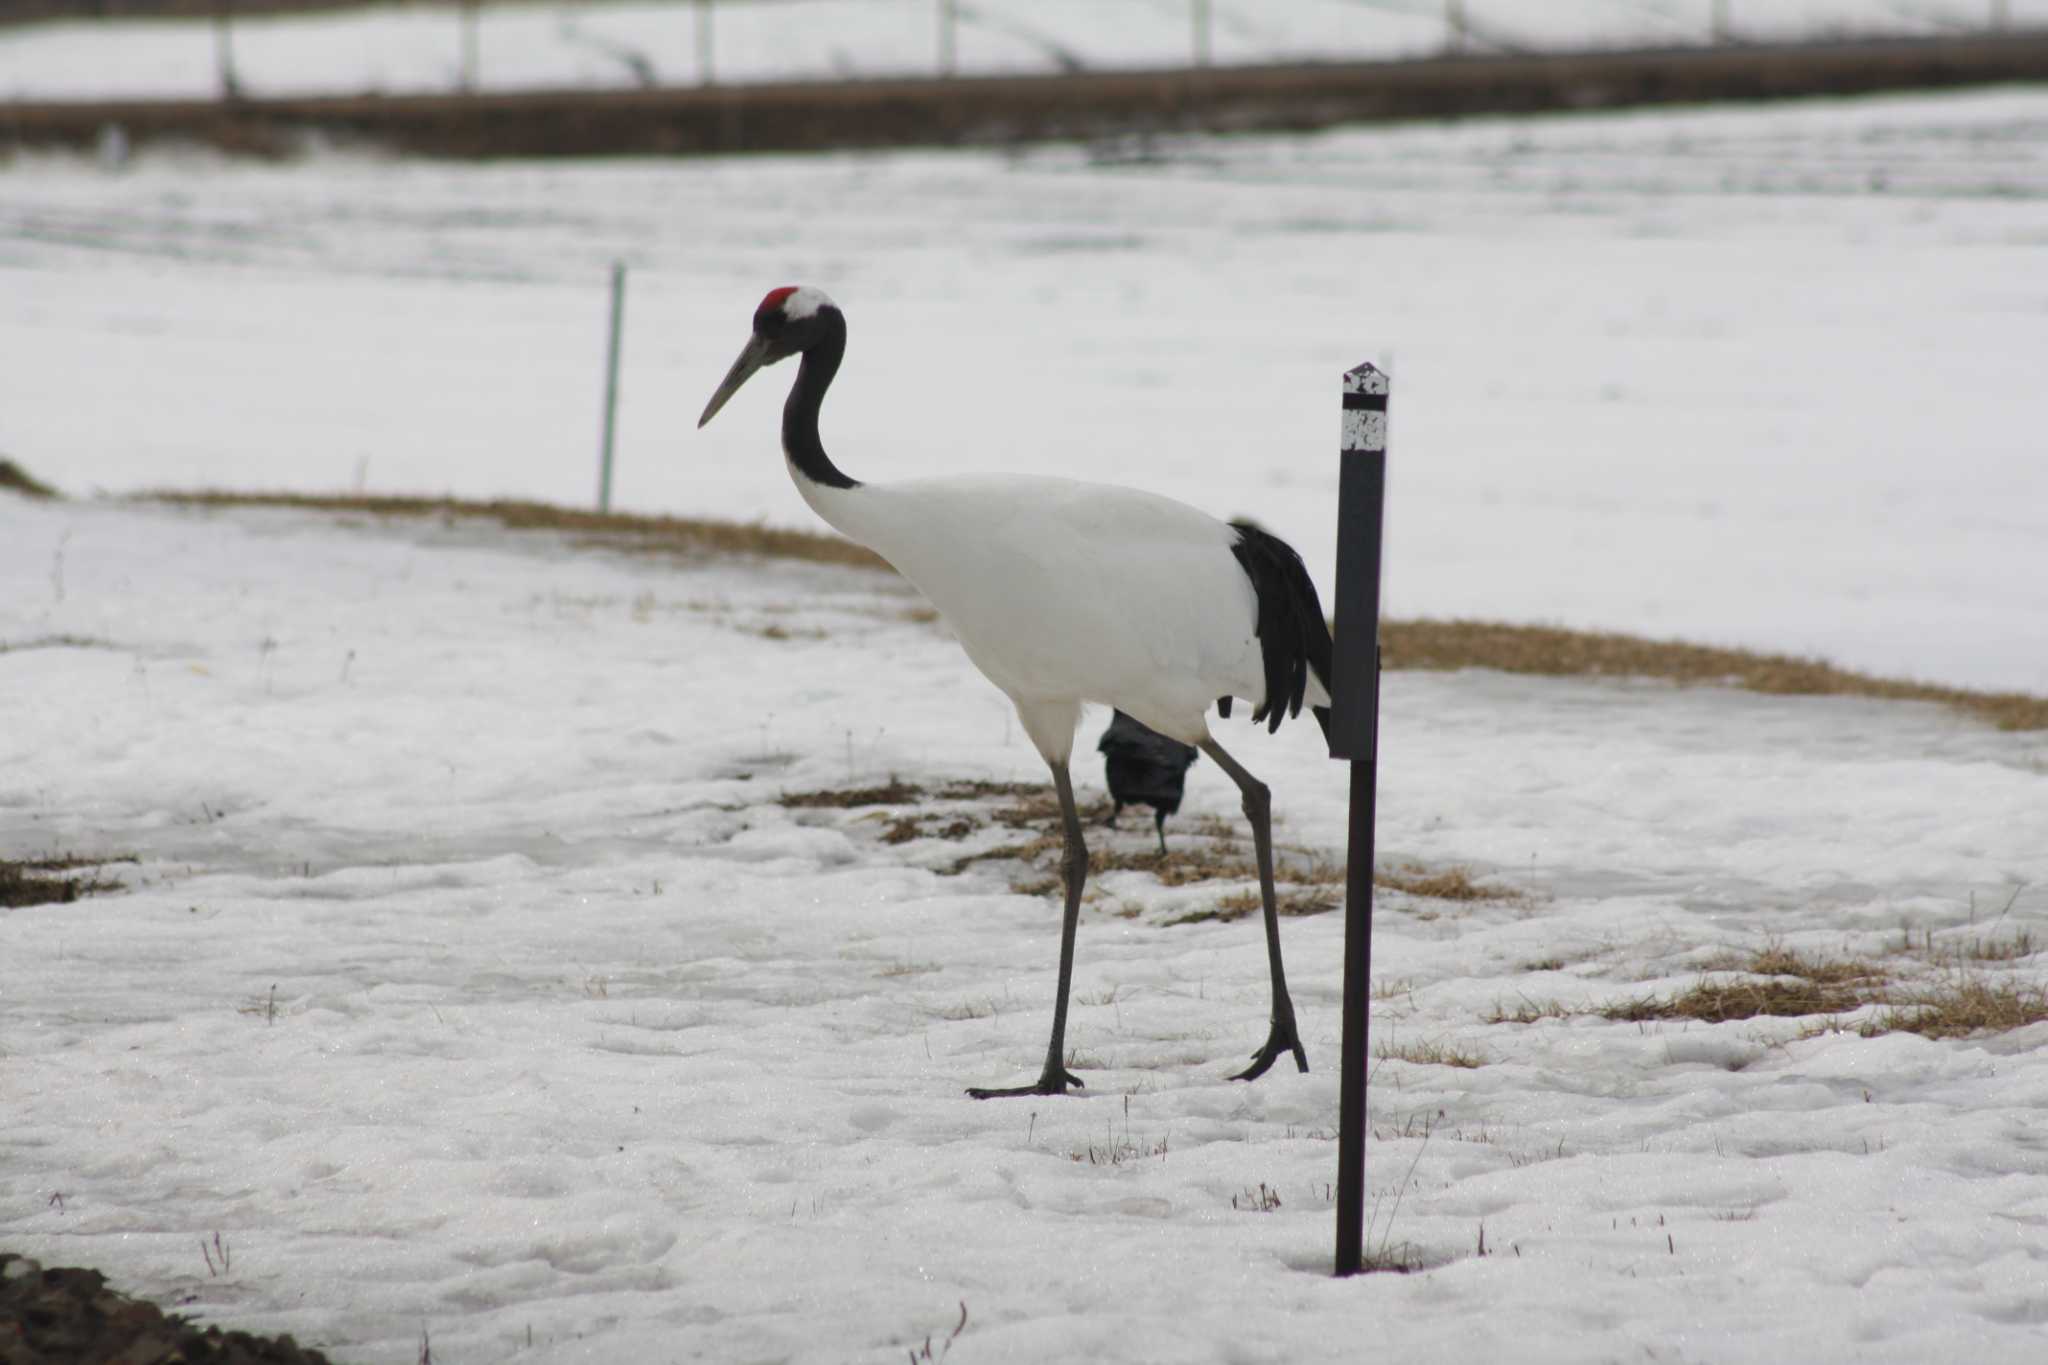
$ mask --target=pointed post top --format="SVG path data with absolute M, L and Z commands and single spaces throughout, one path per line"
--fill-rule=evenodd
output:
M 1390 383 L 1387 375 L 1372 364 L 1364 363 L 1346 372 L 1343 377 L 1341 452 L 1383 454 L 1386 449 L 1386 428 Z
M 1345 392 L 1384 395 L 1389 392 L 1388 375 L 1367 361 L 1345 372 L 1344 376 Z

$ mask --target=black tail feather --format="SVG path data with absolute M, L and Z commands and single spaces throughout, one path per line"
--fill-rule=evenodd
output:
M 1254 722 L 1265 721 L 1270 731 L 1276 731 L 1283 717 L 1300 714 L 1311 670 L 1326 692 L 1330 690 L 1333 644 L 1316 589 L 1298 553 L 1286 543 L 1248 521 L 1231 522 L 1238 535 L 1232 550 L 1252 583 L 1257 604 L 1255 631 L 1260 642 L 1266 686 L 1265 699 L 1253 715 Z M 1311 708 L 1327 737 L 1329 723 L 1327 707 Z

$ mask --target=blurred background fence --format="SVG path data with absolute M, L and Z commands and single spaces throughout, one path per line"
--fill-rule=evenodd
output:
M 506 90 L 565 86 L 660 87 L 749 81 L 1079 72 L 1169 67 L 1527 54 L 1632 47 L 1688 47 L 1979 34 L 2048 23 L 2048 0 L 638 0 L 25 0 L 0 0 L 0 97 L 18 100 L 86 96 L 118 97 Z M 156 88 L 94 88 L 89 73 L 58 70 L 90 61 L 53 59 L 30 39 L 53 26 L 65 28 L 75 45 L 103 32 L 109 53 L 139 28 L 180 27 L 205 48 L 161 73 Z M 376 55 L 399 32 L 414 52 L 431 28 L 445 34 L 432 66 Z M 327 52 L 311 60 L 300 50 L 307 41 L 323 43 Z

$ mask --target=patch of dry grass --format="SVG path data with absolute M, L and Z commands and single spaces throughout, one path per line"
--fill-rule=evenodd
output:
M 1712 970 L 1745 972 L 1757 976 L 1794 978 L 1825 986 L 1853 983 L 1883 983 L 1890 976 L 1885 968 L 1868 960 L 1853 958 L 1827 958 L 1801 952 L 1773 943 L 1744 956 L 1732 955 L 1715 964 Z
M 884 784 L 783 793 L 777 801 L 793 809 L 878 809 L 882 823 L 880 841 L 893 845 L 928 839 L 962 843 L 988 828 L 1012 831 L 1018 836 L 964 853 L 938 869 L 945 875 L 960 875 L 983 864 L 1019 864 L 1010 878 L 1014 891 L 1030 895 L 1056 894 L 1062 886 L 1058 865 L 1064 846 L 1056 797 L 1041 785 L 1005 782 L 953 781 L 929 787 L 893 778 Z M 1224 882 L 1257 884 L 1256 862 L 1250 842 L 1225 820 L 1198 816 L 1176 830 L 1167 854 L 1152 847 L 1119 847 L 1106 840 L 1091 837 L 1090 878 L 1113 872 L 1142 872 L 1162 886 L 1178 888 Z M 1344 867 L 1307 848 L 1279 846 L 1275 848 L 1279 909 L 1290 916 L 1321 913 L 1340 906 Z M 1173 924 L 1234 919 L 1261 909 L 1257 890 L 1240 887 L 1209 907 L 1169 920 Z M 1082 808 L 1083 820 L 1093 826 L 1110 811 L 1106 798 Z
M 1860 986 L 1822 984 L 1804 980 L 1773 979 L 1761 981 L 1703 979 L 1690 988 L 1670 996 L 1639 998 L 1612 1003 L 1596 1010 L 1603 1018 L 1626 1022 L 1683 1018 L 1711 1023 L 1748 1019 L 1760 1016 L 1793 1017 L 1842 1014 L 1870 1002 L 1870 994 Z
M 786 808 L 802 809 L 908 805 L 921 801 L 926 797 L 925 788 L 892 777 L 887 783 L 875 786 L 782 793 L 776 800 Z
M 1420 1065 L 1437 1065 L 1463 1069 L 1475 1069 L 1487 1064 L 1489 1058 L 1477 1049 L 1439 1039 L 1394 1043 L 1382 1037 L 1374 1043 L 1373 1054 L 1379 1060 L 1398 1060 Z
M 0 489 L 38 500 L 54 499 L 59 496 L 55 489 L 35 479 L 21 465 L 10 459 L 0 458 Z
M 1912 990 L 1887 999 L 1882 1009 L 1858 1030 L 1865 1038 L 1896 1031 L 1916 1033 L 1932 1039 L 1963 1038 L 1985 1033 L 2005 1032 L 2048 1020 L 2048 990 L 2042 986 L 1990 981 L 1978 975 L 1959 974 L 1937 986 Z
M 103 859 L 88 859 L 66 856 L 19 860 L 0 859 L 0 909 L 52 903 L 72 903 L 83 897 L 124 889 L 123 884 L 97 871 L 111 862 L 136 862 L 132 854 Z
M 1801 953 L 1775 944 L 1715 963 L 1692 986 L 1673 994 L 1625 999 L 1604 1005 L 1572 1006 L 1559 1001 L 1522 1000 L 1512 1005 L 1497 1003 L 1483 1022 L 1525 1024 L 1590 1015 L 1621 1022 L 1679 1019 L 1715 1023 L 1765 1017 L 1827 1019 L 1803 1036 L 1849 1029 L 1866 1038 L 1903 1030 L 1939 1040 L 2007 1031 L 2048 1020 L 2048 987 L 1998 979 L 1963 964 L 1964 958 L 1946 949 L 1942 960 L 1950 965 L 1943 979 L 1932 985 L 1902 985 L 1885 965 L 1866 959 Z M 1975 961 L 2000 961 L 2004 940 L 1995 949 L 1983 944 Z M 1860 1023 L 1845 1026 L 1837 1017 L 1876 1006 Z
M 1620 1020 L 1684 1018 L 1713 1022 L 1762 1016 L 1797 1017 L 1840 1015 L 1869 1005 L 1879 1008 L 1855 1029 L 1864 1038 L 1901 1030 L 1939 1039 L 2008 1031 L 2048 1019 L 2048 988 L 1990 978 L 1982 973 L 1956 968 L 1935 985 L 1898 985 L 1883 966 L 1860 958 L 1820 958 L 1773 946 L 1759 951 L 1737 968 L 1750 974 L 1744 979 L 1705 979 L 1676 996 L 1619 1002 L 1598 1011 L 1603 1017 Z
M 1775 695 L 1841 695 L 1934 702 L 1954 707 L 2008 730 L 2048 729 L 2048 699 L 2020 693 L 1990 693 L 1866 675 L 1816 660 L 1601 632 L 1478 621 L 1386 620 L 1381 629 L 1385 666 L 1395 669 L 1448 670 L 1475 667 L 1554 676 L 1605 676 L 1665 679 L 1676 683 L 1732 686 Z M 437 498 L 207 491 L 163 491 L 142 495 L 145 499 L 187 506 L 265 506 L 374 516 L 490 520 L 509 529 L 570 533 L 585 542 L 611 548 L 696 558 L 740 554 L 887 569 L 886 563 L 864 548 L 834 535 L 702 519 L 599 513 L 538 503 Z M 44 488 L 10 465 L 24 482 L 21 492 Z M 928 609 L 918 609 L 911 619 L 937 619 Z
M 1418 897 L 1456 901 L 1489 901 L 1510 902 L 1523 900 L 1522 893 L 1507 888 L 1491 887 L 1475 882 L 1467 869 L 1455 866 L 1433 871 L 1415 862 L 1376 871 L 1374 881 L 1377 887 L 1399 891 Z
M 1524 997 L 1512 1006 L 1500 1001 L 1481 1019 L 1484 1023 L 1530 1025 L 1546 1019 L 1566 1019 L 1588 1012 L 1555 999 L 1541 1001 Z
M 510 530 L 567 533 L 582 543 L 640 553 L 670 554 L 693 559 L 737 555 L 792 559 L 886 570 L 889 566 L 871 551 L 835 535 L 715 520 L 596 512 L 526 501 L 387 496 L 247 493 L 208 491 L 159 491 L 138 495 L 143 500 L 198 507 L 267 507 L 396 518 L 439 520 L 446 523 L 469 519 L 493 522 Z
M 1482 667 L 1523 674 L 1657 678 L 1690 685 L 1716 684 L 1776 695 L 1839 695 L 1936 702 L 1960 709 L 2007 730 L 2048 729 L 2048 699 L 2019 693 L 1991 693 L 1869 676 L 1816 660 L 1607 633 L 1474 621 L 1398 620 L 1382 625 L 1382 650 L 1387 668 L 1443 670 Z
M 1608 1020 L 1631 1021 L 1684 1018 L 1712 1023 L 1760 1017 L 1798 1017 L 1842 1014 L 1881 1000 L 1890 976 L 1881 966 L 1859 959 L 1829 959 L 1801 953 L 1773 944 L 1740 958 L 1717 964 L 1711 971 L 1740 975 L 1706 975 L 1686 990 L 1668 996 L 1635 998 L 1600 1007 L 1596 1012 Z
M 64 634 L 28 638 L 18 641 L 0 641 L 0 655 L 46 649 L 113 649 L 113 645 L 109 642 L 90 637 Z

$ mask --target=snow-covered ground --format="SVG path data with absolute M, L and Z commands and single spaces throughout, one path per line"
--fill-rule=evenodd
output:
M 1464 674 L 1388 676 L 1381 808 L 1384 861 L 1469 870 L 1510 899 L 1382 898 L 1374 1032 L 1398 1054 L 1469 1054 L 1475 1069 L 1390 1057 L 1374 1072 L 1373 1245 L 1415 1245 L 1437 1269 L 1337 1283 L 1329 1278 L 1341 923 L 1329 913 L 1282 926 L 1314 1072 L 1226 1082 L 1265 1030 L 1265 966 L 1253 920 L 1183 922 L 1244 887 L 1105 872 L 1083 922 L 1071 1034 L 1087 1098 L 973 1104 L 960 1088 L 1028 1078 L 1050 1014 L 1056 909 L 968 854 L 1009 839 L 988 799 L 886 809 L 790 807 L 784 794 L 882 783 L 1043 780 L 1005 704 L 891 578 L 813 565 L 667 562 L 476 530 L 0 497 L 0 855 L 136 853 L 125 895 L 0 914 L 0 1243 L 243 1328 L 292 1331 L 350 1361 L 461 1361 L 898 1360 L 926 1339 L 958 1361 L 1516 1358 L 1544 1361 L 2038 1361 L 2048 1346 L 2048 1026 L 1959 1041 L 1812 1031 L 1805 1023 L 1486 1022 L 1502 1012 L 1667 994 L 1765 945 L 1876 960 L 1901 983 L 2045 981 L 2048 964 L 1956 956 L 2048 941 L 2048 743 L 1934 708 Z M 76 494 L 172 484 L 590 498 L 609 262 L 630 263 L 617 501 L 626 508 L 813 525 L 773 453 L 776 371 L 700 434 L 691 425 L 771 284 L 824 285 L 852 316 L 852 355 L 825 415 L 834 454 L 863 478 L 1021 467 L 1153 486 L 1286 534 L 1328 583 L 1339 372 L 1371 357 L 1395 374 L 1389 610 L 1572 623 L 1823 654 L 1871 670 L 2048 692 L 2048 390 L 2048 95 L 2013 93 L 1016 152 L 456 167 L 330 154 L 271 168 L 159 155 L 120 165 L 22 157 L 0 176 L 0 451 Z M 1255 737 L 1240 713 L 1224 740 L 1273 785 L 1290 862 L 1341 858 L 1344 781 L 1306 724 Z M 1235 812 L 1229 785 L 1203 763 L 1169 835 L 1184 858 Z M 1151 836 L 1130 819 L 1097 848 L 1140 854 Z
M 1041 780 L 1007 707 L 893 579 L 845 568 L 646 560 L 454 527 L 348 527 L 301 515 L 0 501 L 0 640 L 25 647 L 0 655 L 0 851 L 135 852 L 126 895 L 0 914 L 0 1242 L 242 1328 L 290 1332 L 354 1361 L 495 1361 L 898 1360 L 969 1315 L 952 1360 L 1291 1361 L 1391 1358 L 1836 1362 L 2041 1359 L 2048 1256 L 2048 1025 L 1961 1042 L 1807 1031 L 1811 1021 L 1636 1025 L 1588 1017 L 1487 1024 L 1527 1002 L 1596 1005 L 1683 989 L 1708 965 L 1769 945 L 1874 958 L 1906 982 L 1943 980 L 1945 950 L 2048 936 L 2048 738 L 2002 733 L 1934 708 L 1462 674 L 1388 676 L 1381 845 L 1388 862 L 1463 868 L 1518 898 L 1467 903 L 1381 895 L 1374 1030 L 1394 1051 L 1476 1053 L 1476 1069 L 1385 1059 L 1373 1071 L 1372 1247 L 1414 1246 L 1438 1269 L 1337 1283 L 1329 1273 L 1342 917 L 1289 918 L 1283 929 L 1313 1072 L 1226 1081 L 1264 1034 L 1265 970 L 1255 919 L 1174 924 L 1246 883 L 1165 886 L 1141 869 L 1103 874 L 1082 925 L 1071 1038 L 1088 1098 L 974 1103 L 960 1089 L 1035 1073 L 1048 1023 L 1058 911 L 987 864 L 947 875 L 962 854 L 1017 836 L 998 827 L 940 837 L 970 804 L 926 806 L 921 838 L 882 838 L 906 809 L 789 809 L 779 796 L 887 781 Z M 1344 780 L 1304 724 L 1256 737 L 1241 715 L 1223 735 L 1276 788 L 1283 844 L 1341 858 Z M 1235 810 L 1228 782 L 1202 763 L 1169 833 L 1183 858 Z M 2040 954 L 1968 968 L 1991 981 L 2048 979 Z M 1141 854 L 1152 834 L 1131 818 L 1095 847 Z
M 776 467 L 773 384 L 757 384 L 704 433 L 692 428 L 767 287 L 798 281 L 829 289 L 851 317 L 851 355 L 824 417 L 834 452 L 864 479 L 1003 467 L 1112 479 L 1177 493 L 1221 515 L 1253 514 L 1298 545 L 1320 575 L 1333 560 L 1337 393 L 1343 369 L 1372 358 L 1394 373 L 1388 609 L 1397 614 L 1540 620 L 1804 653 L 1883 673 L 2048 693 L 2048 389 L 2039 380 L 2048 345 L 2048 94 L 2006 93 L 1346 131 L 1306 138 L 1208 138 L 1160 145 L 632 162 L 453 165 L 325 155 L 278 167 L 156 155 L 114 170 L 71 158 L 17 158 L 0 181 L 0 450 L 74 493 L 167 485 L 512 495 L 583 504 L 594 497 L 609 263 L 629 264 L 615 500 L 623 508 L 815 525 Z
M 369 5 L 350 12 L 238 19 L 229 29 L 228 55 L 240 89 L 251 95 L 449 90 L 469 80 L 486 89 L 696 83 L 707 73 L 724 82 L 934 74 L 945 46 L 941 0 L 721 0 L 711 9 L 707 50 L 700 7 L 687 1 L 484 4 L 467 36 L 456 5 Z M 1983 31 L 2000 18 L 2013 25 L 2048 23 L 2048 0 L 1283 0 L 1209 0 L 1205 52 L 1216 63 L 1409 58 L 1444 53 L 1698 44 L 1713 40 L 1717 2 L 1734 37 L 1750 42 L 1856 36 L 1905 36 Z M 962 74 L 1178 66 L 1196 59 L 1199 6 L 1179 0 L 958 0 L 951 32 L 952 69 Z M 210 96 L 221 88 L 221 44 L 208 22 L 97 21 L 0 28 L 0 98 Z

